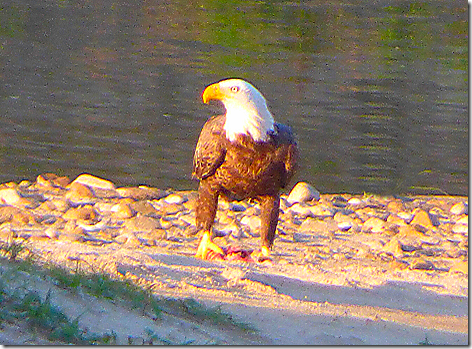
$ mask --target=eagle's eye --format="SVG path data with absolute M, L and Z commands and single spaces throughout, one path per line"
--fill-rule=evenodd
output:
M 238 92 L 240 88 L 237 86 L 233 86 L 232 88 L 231 86 L 231 90 L 233 93 L 237 93 Z

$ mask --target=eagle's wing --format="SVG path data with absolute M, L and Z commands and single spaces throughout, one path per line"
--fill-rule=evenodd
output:
M 224 143 L 225 133 L 224 128 L 225 118 L 224 114 L 219 116 L 215 116 L 209 119 L 204 125 L 200 134 L 196 147 L 193 162 L 193 167 L 192 176 L 202 180 L 214 174 L 217 169 L 224 161 L 226 153 L 226 148 Z
M 289 182 L 293 176 L 298 166 L 299 151 L 296 140 L 291 128 L 285 124 L 275 123 L 275 134 L 272 136 L 275 141 L 280 155 L 284 156 L 283 160 L 285 167 L 285 174 L 282 179 L 282 187 L 285 187 Z

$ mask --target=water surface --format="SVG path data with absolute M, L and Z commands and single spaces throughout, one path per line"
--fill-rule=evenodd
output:
M 245 77 L 263 92 L 277 121 L 289 124 L 296 132 L 302 156 L 301 167 L 296 179 L 308 181 L 322 192 L 448 194 L 468 195 L 468 17 L 466 3 L 455 1 L 343 1 L 332 4 L 327 1 L 294 2 L 290 1 L 107 1 L 30 0 L 26 1 L 0 1 L 0 56 L 2 87 L 0 99 L 0 181 L 34 179 L 40 173 L 51 172 L 72 177 L 87 172 L 110 179 L 118 185 L 145 184 L 162 188 L 195 189 L 198 184 L 190 179 L 193 151 L 201 126 L 211 114 L 221 112 L 221 107 L 203 105 L 199 96 L 206 85 L 226 77 Z

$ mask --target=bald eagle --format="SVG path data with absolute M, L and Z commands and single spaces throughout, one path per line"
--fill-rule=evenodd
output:
M 259 259 L 269 258 L 274 239 L 279 214 L 280 190 L 286 186 L 292 177 L 296 167 L 298 152 L 296 141 L 290 127 L 275 122 L 264 97 L 253 85 L 243 79 L 226 79 L 205 87 L 202 97 L 204 104 L 214 99 L 222 102 L 226 110 L 226 114 L 212 117 L 204 124 L 195 149 L 192 175 L 200 181 L 196 206 L 196 224 L 198 229 L 204 231 L 196 254 L 197 258 L 205 259 L 210 251 L 224 255 L 222 249 L 213 242 L 211 229 L 216 215 L 218 200 L 220 194 L 232 199 L 241 200 L 249 198 L 254 199 L 260 203 L 261 225 L 260 229 L 261 249 Z

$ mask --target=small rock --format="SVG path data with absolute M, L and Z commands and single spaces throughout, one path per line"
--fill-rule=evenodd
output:
M 449 269 L 449 273 L 453 273 L 458 272 L 468 275 L 468 270 L 469 270 L 467 261 L 458 261 Z
M 331 209 L 324 205 L 321 205 L 317 204 L 319 205 L 309 206 L 309 211 L 311 212 L 311 216 L 320 218 L 324 218 L 333 217 L 335 211 Z
M 387 205 L 387 210 L 391 212 L 396 213 L 403 210 L 404 208 L 403 202 L 401 200 L 397 199 L 397 200 L 390 201 Z
M 349 205 L 356 206 L 360 205 L 363 202 L 358 198 L 354 197 L 350 199 L 349 198 L 348 203 Z
M 54 204 L 50 201 L 46 201 L 42 203 L 37 207 L 38 212 L 39 211 L 44 212 L 50 212 L 55 210 L 56 208 Z
M 425 235 L 414 228 L 414 227 L 408 225 L 406 226 L 399 226 L 398 231 L 397 237 L 400 238 L 421 238 Z
M 47 173 L 37 176 L 36 183 L 41 186 L 48 187 L 59 187 L 64 188 L 68 185 L 70 184 L 70 179 L 66 176 L 60 177 L 55 174 L 51 173 Z
M 120 219 L 127 219 L 132 217 L 135 215 L 135 211 L 131 208 L 129 204 L 120 202 L 111 207 L 111 212 L 113 212 L 113 217 Z
M 5 189 L 0 189 L 0 203 L 1 203 L 12 206 L 19 204 L 22 198 L 19 194 L 16 189 L 12 188 L 9 188 Z
M 394 226 L 404 226 L 408 224 L 401 218 L 394 214 L 390 214 L 388 218 L 387 217 L 387 222 Z
M 389 263 L 389 267 L 392 269 L 396 269 L 403 270 L 407 268 L 408 268 L 408 262 L 407 262 L 403 260 L 399 260 L 395 259 Z
M 123 244 L 124 247 L 129 248 L 135 248 L 140 246 L 141 244 L 141 242 L 136 236 L 133 232 L 129 232 L 125 234 L 126 240 Z
M 124 227 L 127 231 L 128 230 L 136 232 L 150 232 L 156 229 L 160 229 L 161 227 L 158 219 L 138 214 L 138 215 L 130 219 L 125 222 Z
M 405 223 L 409 224 L 412 220 L 413 218 L 413 214 L 407 212 L 401 211 L 396 214 L 397 216 L 405 221 Z
M 160 218 L 159 222 L 161 227 L 161 229 L 166 229 L 164 230 L 170 229 L 173 225 L 171 221 L 169 220 L 164 216 L 165 217 Z
M 173 193 L 164 198 L 164 201 L 169 204 L 174 204 L 178 205 L 182 204 L 187 201 L 187 198 L 178 194 Z
M 84 231 L 81 227 L 77 226 L 74 220 L 71 220 L 66 223 L 63 229 L 61 234 L 59 236 L 59 240 L 70 241 L 72 242 L 77 241 L 82 241 L 84 237 Z
M 426 229 L 432 229 L 433 225 L 430 218 L 428 213 L 425 211 L 421 209 L 415 209 L 413 213 L 414 215 L 413 220 L 409 223 L 412 225 L 418 225 Z
M 52 180 L 48 179 L 54 174 L 47 173 L 46 174 L 38 175 L 36 181 L 38 185 L 46 187 L 53 187 Z M 54 176 L 58 177 L 55 175 L 54 175 Z
M 246 212 L 245 210 L 245 215 L 255 215 L 259 216 L 260 214 L 260 209 L 259 205 L 253 205 L 255 206 L 251 206 L 247 207 Z
M 13 215 L 12 222 L 15 223 L 22 225 L 32 223 L 35 221 L 33 217 L 28 213 L 28 211 L 19 211 Z
M 301 225 L 299 230 L 302 232 L 316 233 L 323 232 L 327 230 L 327 223 L 321 220 L 312 218 L 307 218 Z
M 174 215 L 182 211 L 183 211 L 184 207 L 182 205 L 174 204 L 167 204 L 160 207 L 160 213 L 166 215 Z
M 48 227 L 44 232 L 45 235 L 49 238 L 55 240 L 57 240 L 59 236 L 59 234 L 55 228 L 52 227 Z
M 383 244 L 377 239 L 374 239 L 370 240 L 365 240 L 360 243 L 363 245 L 365 245 L 369 247 L 369 251 L 372 253 L 381 253 L 383 250 Z
M 11 221 L 13 218 L 13 216 L 19 212 L 19 209 L 11 206 L 2 206 L 4 207 L 0 207 L 0 224 Z
M 239 203 L 232 203 L 232 201 L 229 205 L 229 209 L 232 211 L 239 212 L 244 212 L 246 209 L 247 208 L 243 205 Z
M 372 217 L 376 217 L 382 219 L 382 220 L 386 220 L 389 214 L 387 211 L 380 211 L 380 210 L 373 207 L 371 207 L 367 206 L 367 207 L 362 208 L 355 211 L 356 216 L 358 217 L 363 221 L 365 221 Z
M 347 231 L 352 228 L 353 224 L 351 222 L 345 221 L 347 222 L 338 222 L 338 227 L 340 231 Z
M 346 215 L 341 212 L 336 212 L 333 218 L 334 220 L 335 221 L 339 223 L 350 223 L 352 227 L 352 225 L 357 224 L 357 223 L 356 219 L 355 219 L 350 216 Z
M 295 186 L 291 191 L 287 199 L 288 203 L 291 204 L 310 201 L 313 200 L 320 200 L 320 194 L 314 187 L 307 183 L 303 182 L 298 182 Z
M 451 214 L 456 215 L 468 214 L 468 205 L 461 201 L 462 202 L 457 203 L 451 207 L 450 212 Z
M 459 248 L 453 245 L 453 246 L 446 249 L 444 253 L 449 257 L 452 258 L 458 258 L 463 255 L 462 250 Z M 468 255 L 466 251 L 464 255 Z
M 111 210 L 116 204 L 112 202 L 99 202 L 95 203 L 94 207 L 100 214 L 105 215 L 111 214 L 112 212 Z
M 468 234 L 468 225 L 456 223 L 452 228 L 452 232 L 456 234 Z
M 366 246 L 359 246 L 357 251 L 356 256 L 359 258 L 367 258 L 372 257 L 372 252 L 370 247 L 365 245 Z
M 411 263 L 409 268 L 413 270 L 433 270 L 435 269 L 435 265 L 430 261 L 428 260 L 424 260 L 420 259 Z
M 142 215 L 151 216 L 156 216 L 158 215 L 158 211 L 154 205 L 147 201 L 138 201 L 130 204 L 130 208 L 136 212 Z
M 69 220 L 94 220 L 97 218 L 97 214 L 91 205 L 86 205 L 81 207 L 75 208 L 70 208 L 63 216 L 64 219 Z
M 293 216 L 299 216 L 302 218 L 310 217 L 312 216 L 312 212 L 310 208 L 304 204 L 296 203 L 290 207 L 287 211 L 288 212 Z
M 116 189 L 113 183 L 107 180 L 88 174 L 81 174 L 70 184 L 78 183 L 84 185 L 88 187 L 103 189 L 115 190 Z
M 403 252 L 402 247 L 398 239 L 394 237 L 388 243 L 383 246 L 383 249 L 385 253 L 393 255 L 395 258 L 399 258 L 403 257 L 404 253 Z
M 80 202 L 84 200 L 85 199 L 87 200 L 94 197 L 94 193 L 86 186 L 82 184 L 73 182 L 66 188 L 70 190 L 66 193 L 65 198 L 66 198 L 73 202 Z
M 380 233 L 384 231 L 385 229 L 386 222 L 379 218 L 375 217 L 371 217 L 365 221 L 362 227 L 362 232 Z
M 339 195 L 337 195 L 333 197 L 331 201 L 332 201 L 333 205 L 337 207 L 344 208 L 347 206 L 347 199 Z
M 459 224 L 468 225 L 468 215 L 465 215 L 463 216 L 456 221 L 456 224 Z
M 249 227 L 252 232 L 259 232 L 260 227 L 261 225 L 261 221 L 260 217 L 256 216 L 247 216 L 245 215 L 241 220 L 241 224 L 243 224 Z

